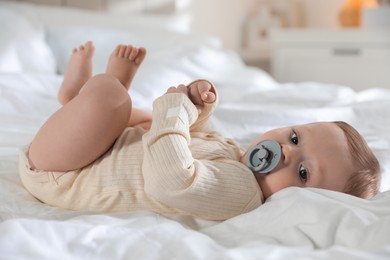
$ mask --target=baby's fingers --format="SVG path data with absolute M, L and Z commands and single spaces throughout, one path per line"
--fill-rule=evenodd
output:
M 216 97 L 214 93 L 209 91 L 208 92 L 204 92 L 201 94 L 201 98 L 203 102 L 207 103 L 211 103 L 215 102 Z
M 166 94 L 171 93 L 182 93 L 188 96 L 188 91 L 187 87 L 183 84 L 181 84 L 177 87 L 172 86 L 167 89 Z

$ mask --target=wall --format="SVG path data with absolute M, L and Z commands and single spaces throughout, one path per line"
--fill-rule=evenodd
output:
M 339 27 L 338 18 L 338 14 L 345 2 L 345 0 L 302 0 L 303 13 L 306 22 L 306 26 L 311 27 Z
M 257 0 L 194 0 L 188 4 L 183 12 L 191 15 L 192 19 L 191 28 L 194 31 L 211 33 L 220 37 L 227 48 L 238 49 L 241 43 L 242 24 L 250 9 L 255 4 Z
M 245 19 L 250 12 L 259 5 L 260 0 L 193 0 L 183 8 L 180 12 L 192 15 L 192 28 L 194 31 L 211 33 L 219 36 L 222 40 L 225 47 L 237 50 L 241 48 L 243 24 Z M 297 0 L 301 1 L 303 18 L 305 25 L 311 27 L 338 27 L 338 13 L 345 0 Z M 293 0 L 278 0 L 287 2 Z

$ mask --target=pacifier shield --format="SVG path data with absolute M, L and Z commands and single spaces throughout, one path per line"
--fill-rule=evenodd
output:
M 247 166 L 253 171 L 257 173 L 267 174 L 271 171 L 276 168 L 279 163 L 281 159 L 282 152 L 281 151 L 281 147 L 278 142 L 270 139 L 262 141 L 252 148 L 247 154 Z

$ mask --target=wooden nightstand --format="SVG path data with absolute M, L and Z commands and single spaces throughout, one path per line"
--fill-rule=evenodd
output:
M 296 82 L 311 81 L 345 85 L 352 87 L 357 90 L 379 87 L 384 88 L 390 88 L 390 28 L 385 28 L 381 29 L 336 29 L 332 30 L 326 29 L 298 29 L 278 30 L 272 31 L 271 36 L 272 55 L 271 62 L 271 70 L 274 77 L 281 82 Z

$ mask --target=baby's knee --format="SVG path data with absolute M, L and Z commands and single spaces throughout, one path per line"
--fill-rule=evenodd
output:
M 122 85 L 118 79 L 110 75 L 106 74 L 98 74 L 94 76 L 85 84 L 96 88 L 100 87 L 101 88 L 107 88 L 111 89 L 111 88 L 115 91 L 116 86 L 117 87 L 120 89 L 125 89 Z
M 129 107 L 131 104 L 131 100 L 128 94 L 127 90 L 115 77 L 105 74 L 100 74 L 91 78 L 86 84 L 84 88 L 83 94 L 88 96 L 95 102 L 107 108 L 111 108 L 115 109 L 122 106 Z

